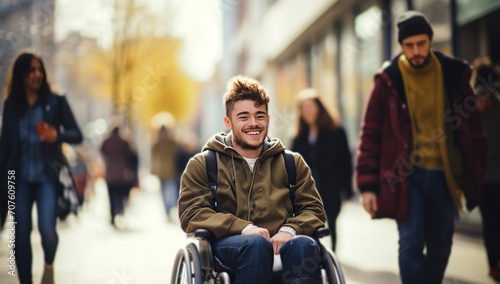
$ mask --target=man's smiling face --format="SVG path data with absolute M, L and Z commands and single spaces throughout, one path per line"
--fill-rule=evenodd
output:
M 232 138 L 233 146 L 237 152 L 248 158 L 257 157 L 260 153 L 264 140 L 267 135 L 269 122 L 269 116 L 267 113 L 266 105 L 262 105 L 256 106 L 256 102 L 252 100 L 240 100 L 235 102 L 229 117 L 224 117 L 225 124 L 228 129 L 232 130 L 233 134 Z

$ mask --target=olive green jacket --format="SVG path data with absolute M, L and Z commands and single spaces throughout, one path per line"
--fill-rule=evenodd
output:
M 244 227 L 252 223 L 259 227 L 268 229 L 271 236 L 275 235 L 282 226 L 289 226 L 296 230 L 297 234 L 312 235 L 317 228 L 323 227 L 326 219 L 322 201 L 316 189 L 310 170 L 302 158 L 298 153 L 293 153 L 296 166 L 296 189 L 294 205 L 298 216 L 293 217 L 293 211 L 284 159 L 281 153 L 285 148 L 278 139 L 265 139 L 262 152 L 255 164 L 253 173 L 241 155 L 236 152 L 231 143 L 231 134 L 216 134 L 204 147 L 203 151 L 208 149 L 213 150 L 217 153 L 218 174 L 217 192 L 218 212 L 213 211 L 211 192 L 209 188 L 204 154 L 198 154 L 190 160 L 182 177 L 180 197 L 178 203 L 179 213 L 182 229 L 189 233 L 201 228 L 207 229 L 214 233 L 217 239 L 232 235 L 240 234 Z

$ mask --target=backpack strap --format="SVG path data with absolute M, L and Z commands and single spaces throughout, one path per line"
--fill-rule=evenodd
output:
M 212 193 L 212 204 L 215 211 L 217 212 L 217 205 L 218 207 L 216 195 L 217 187 L 217 172 L 218 174 L 217 157 L 215 151 L 211 150 L 207 150 L 202 154 L 204 154 L 206 161 L 207 174 L 209 183 L 209 187 Z
M 296 214 L 296 209 L 294 204 L 296 187 L 296 170 L 294 158 L 292 152 L 285 149 L 282 153 L 285 162 L 285 166 L 288 178 L 288 187 L 290 191 L 290 197 L 293 209 L 293 215 L 295 218 Z

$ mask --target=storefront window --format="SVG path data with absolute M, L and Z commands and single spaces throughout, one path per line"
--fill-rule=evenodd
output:
M 442 51 L 443 53 L 450 54 L 452 53 L 451 44 L 451 17 L 450 0 L 413 0 L 413 9 L 419 11 L 426 15 L 433 28 L 434 34 L 433 44 L 433 48 Z
M 392 46 L 392 52 L 391 57 L 395 56 L 400 53 L 402 52 L 401 47 L 398 41 L 398 35 L 397 20 L 398 16 L 408 10 L 408 5 L 407 0 L 394 0 L 392 1 L 391 2 L 390 9 L 391 21 L 392 29 L 391 27 L 392 34 L 392 38 L 391 42 Z
M 377 6 L 372 6 L 355 17 L 354 29 L 356 38 L 358 43 L 358 52 L 356 56 L 356 65 L 358 84 L 357 83 L 358 100 L 357 111 L 359 115 L 357 123 L 359 132 L 361 116 L 364 106 L 374 84 L 374 75 L 381 66 L 383 62 L 383 47 L 382 34 L 383 20 L 381 8 Z
M 279 137 L 286 146 L 288 143 L 295 132 L 296 97 L 299 91 L 307 87 L 307 60 L 304 53 L 299 53 L 294 57 L 279 65 L 275 74 L 275 93 L 272 98 L 271 108 L 272 116 L 270 128 L 270 132 L 272 136 Z
M 337 50 L 337 45 L 335 37 L 333 33 L 330 33 L 324 37 L 312 47 L 310 52 L 311 70 L 311 79 L 312 83 L 311 86 L 317 90 L 319 95 L 330 113 L 336 117 L 338 117 L 339 108 L 338 103 L 336 67 L 337 65 L 336 58 Z

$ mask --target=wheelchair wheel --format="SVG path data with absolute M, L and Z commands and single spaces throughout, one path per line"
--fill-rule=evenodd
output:
M 175 259 L 173 272 L 171 280 L 172 284 L 203 284 L 203 278 L 199 254 L 197 247 L 192 243 L 185 248 L 179 251 Z
M 327 276 L 327 283 L 332 284 L 345 284 L 345 280 L 342 271 L 338 262 L 335 258 L 333 254 L 331 253 L 326 252 L 325 255 L 324 268 L 326 272 Z

